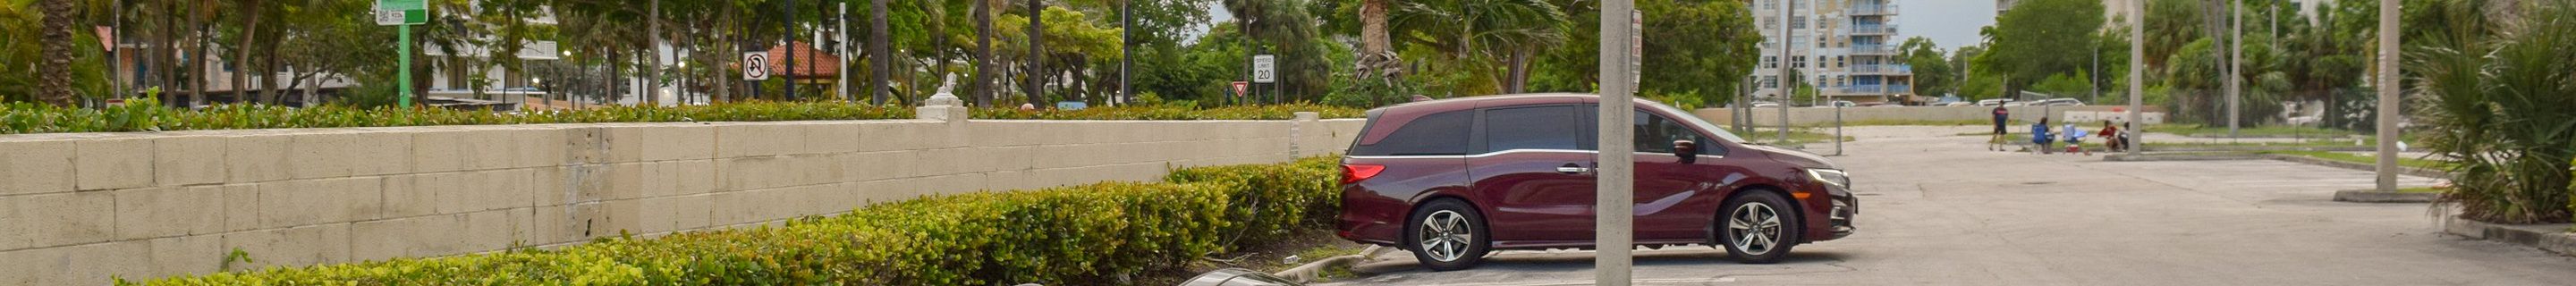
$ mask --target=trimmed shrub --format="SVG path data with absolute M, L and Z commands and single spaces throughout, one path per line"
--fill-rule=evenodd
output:
M 288 128 L 365 127 L 571 123 L 733 121 L 844 120 L 913 118 L 910 108 L 818 102 L 747 102 L 712 105 L 666 107 L 650 106 L 609 106 L 592 109 L 512 113 L 434 108 L 380 108 L 366 109 L 334 105 L 300 108 L 263 105 L 221 105 L 199 110 L 168 108 L 151 98 L 130 100 L 127 105 L 97 109 L 64 108 L 32 103 L 13 103 L 0 106 L 0 134 L 37 133 L 112 132 Z
M 1051 285 L 1119 283 L 1116 279 L 1160 268 L 1174 267 L 1233 246 L 1227 237 L 1245 233 L 1272 233 L 1280 228 L 1318 226 L 1336 202 L 1334 159 L 1320 157 L 1279 164 L 1191 168 L 1176 171 L 1166 183 L 1112 182 L 1034 190 L 935 196 L 865 207 L 839 216 L 798 218 L 783 226 L 682 233 L 655 239 L 608 238 L 555 251 L 530 250 L 420 259 L 401 259 L 171 278 L 139 282 L 117 280 L 118 285 L 981 285 L 1031 282 Z
M 63 108 L 28 102 L 0 104 L 0 134 L 205 130 L 236 129 L 423 126 L 573 123 L 752 121 L 914 119 L 911 107 L 821 102 L 747 102 L 669 107 L 649 106 L 607 106 L 591 109 L 511 113 L 433 108 L 360 108 L 337 105 L 298 108 L 263 105 L 220 105 L 199 110 L 168 108 L 151 98 L 132 99 L 126 105 L 99 109 Z M 1318 111 L 1323 118 L 1358 118 L 1364 111 L 1350 108 L 1304 104 L 1283 105 L 1235 106 L 1207 109 L 1166 106 L 1138 106 L 1104 107 L 1073 111 L 1055 110 L 1026 111 L 1007 109 L 976 109 L 973 119 L 1120 120 L 1291 120 L 1295 111 Z

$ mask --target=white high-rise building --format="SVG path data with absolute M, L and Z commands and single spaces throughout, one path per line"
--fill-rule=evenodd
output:
M 1766 42 L 1761 44 L 1761 58 L 1752 74 L 1755 84 L 1753 98 L 1766 101 L 1803 104 L 1836 100 L 1850 101 L 1863 104 L 1900 102 L 1913 94 L 1911 68 L 1898 55 L 1901 39 L 1896 38 L 1898 6 L 1894 0 L 1751 0 L 1753 17 Z M 1783 66 L 1796 71 L 1797 76 L 1792 83 L 1805 83 L 1814 88 L 1819 98 L 1797 98 L 1781 99 L 1777 83 Z M 1787 29 L 1787 35 L 1782 35 L 1783 24 Z

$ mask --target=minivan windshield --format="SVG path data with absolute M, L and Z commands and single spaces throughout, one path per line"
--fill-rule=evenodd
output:
M 1693 113 L 1681 110 L 1677 108 L 1651 101 L 1640 101 L 1646 106 L 1669 114 L 1673 114 L 1696 127 L 1702 130 L 1706 130 L 1718 137 L 1729 142 L 1742 143 L 1747 142 L 1742 138 L 1701 118 Z

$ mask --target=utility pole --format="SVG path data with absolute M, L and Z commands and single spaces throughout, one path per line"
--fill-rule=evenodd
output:
M 785 68 L 782 74 L 784 81 L 785 98 L 790 101 L 798 100 L 799 96 L 796 90 L 796 71 L 798 67 L 795 59 L 798 52 L 793 45 L 797 33 L 796 24 L 797 20 L 795 0 L 787 0 L 782 2 L 786 15 L 784 25 L 786 31 L 782 35 L 785 41 L 781 43 L 780 50 L 784 51 L 784 60 Z
M 2229 135 L 2232 139 L 2238 137 L 2241 123 L 2240 107 L 2241 103 L 2242 29 L 2242 15 L 2241 11 L 2243 0 L 2236 0 L 2231 2 L 2234 6 L 2229 9 L 2229 18 L 2227 26 L 2231 34 L 2230 39 L 2226 41 L 2229 55 L 2225 86 L 2227 94 L 2227 106 Z
M 2124 131 L 2130 134 L 2144 134 L 2140 129 L 2143 112 L 2143 62 L 2143 41 L 2145 1 L 2130 1 L 2132 10 L 2129 15 L 2137 15 L 2138 20 L 2131 24 L 2129 28 L 2131 43 L 2128 78 L 2129 82 L 2128 89 L 2129 101 Z M 2134 156 L 2141 155 L 2143 149 L 2137 145 L 2143 144 L 2141 136 L 2124 136 L 2128 142 L 2124 143 L 2129 155 Z
M 2397 143 L 2399 139 L 2398 118 L 2401 114 L 2399 95 L 2400 82 L 2398 78 L 2399 68 L 2397 64 L 2400 39 L 2397 33 L 2399 27 L 2399 0 L 2379 0 L 2379 40 L 2378 71 L 2376 86 L 2378 97 L 2376 132 L 2377 142 L 2377 190 L 2384 192 L 2396 192 Z
M 1776 142 L 1785 143 L 1788 139 L 1789 129 L 1791 125 L 1789 111 L 1790 97 L 1793 93 L 1791 81 L 1796 80 L 1792 77 L 1790 59 L 1792 55 L 1791 41 L 1797 37 L 1792 34 L 1790 16 L 1797 0 L 1764 0 L 1785 2 L 1778 6 L 1779 12 L 1779 57 L 1776 61 L 1779 65 L 1775 83 L 1777 87 L 1775 97 L 1778 101 L 1780 125 L 1777 131 Z
M 1601 92 L 1597 123 L 1598 130 L 1595 185 L 1596 191 L 1596 255 L 1594 261 L 1596 268 L 1596 285 L 1630 286 L 1633 243 L 1634 160 L 1633 95 L 1635 91 L 1639 56 L 1633 53 L 1641 51 L 1640 24 L 1633 0 L 1607 0 L 1602 3 L 1598 61 Z

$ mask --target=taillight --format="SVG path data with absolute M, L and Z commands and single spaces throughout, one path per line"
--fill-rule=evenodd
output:
M 1385 167 L 1381 165 L 1368 165 L 1344 164 L 1342 170 L 1342 184 L 1350 184 L 1366 180 L 1372 178 L 1382 172 Z

